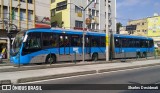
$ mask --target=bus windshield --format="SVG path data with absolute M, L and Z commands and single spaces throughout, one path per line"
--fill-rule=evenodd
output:
M 21 45 L 23 41 L 25 32 L 19 32 L 16 36 L 13 43 L 12 50 L 11 54 L 14 55 L 15 55 L 19 52 Z

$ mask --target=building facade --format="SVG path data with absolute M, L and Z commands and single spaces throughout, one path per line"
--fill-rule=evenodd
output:
M 0 54 L 4 47 L 9 51 L 6 51 L 4 58 L 9 58 L 10 46 L 10 45 L 12 41 L 11 39 L 10 41 L 11 35 L 13 39 L 15 34 L 19 31 L 28 29 L 38 27 L 50 27 L 50 1 L 48 0 L 0 0 Z M 12 35 L 8 34 L 8 33 L 12 33 Z M 10 36 L 10 38 L 7 37 Z M 9 27 L 9 31 L 8 29 Z
M 134 25 L 136 25 L 136 29 L 134 30 L 129 31 L 129 34 L 132 35 L 138 35 L 147 36 L 148 27 L 148 23 L 146 18 L 143 19 L 135 20 L 133 20 L 129 21 L 128 24 L 129 26 Z
M 51 21 L 52 27 L 57 27 L 55 26 L 62 27 L 68 29 L 77 29 L 82 30 L 83 26 L 83 13 L 81 9 L 81 8 L 85 8 L 91 1 L 92 0 L 51 0 Z M 106 28 L 106 6 L 109 6 L 108 7 L 108 19 L 109 25 L 108 23 L 109 30 L 116 32 L 116 19 L 115 21 L 116 15 L 116 0 L 94 0 L 91 5 L 88 6 L 85 11 L 85 28 L 88 30 L 101 32 L 105 32 Z M 106 5 L 106 1 L 109 4 L 107 5 Z
M 155 42 L 155 46 L 156 46 L 160 47 L 160 16 L 155 16 L 153 17 L 147 18 L 148 26 L 148 35 L 146 36 L 151 37 L 153 38 Z

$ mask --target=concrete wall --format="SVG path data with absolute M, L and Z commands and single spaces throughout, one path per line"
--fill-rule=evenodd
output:
M 50 19 L 50 1 L 52 0 L 35 0 L 36 11 L 36 15 L 45 17 L 49 17 Z

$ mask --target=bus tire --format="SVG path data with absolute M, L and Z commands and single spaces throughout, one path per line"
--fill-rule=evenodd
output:
M 52 55 L 49 54 L 46 58 L 46 62 L 44 63 L 48 64 L 52 63 L 50 64 L 55 63 L 56 63 L 57 59 L 56 61 L 56 56 L 52 54 Z M 51 60 L 51 62 L 49 61 Z M 51 56 L 51 59 L 50 58 Z
M 97 61 L 98 59 L 98 55 L 99 54 L 95 53 L 92 55 L 92 61 Z

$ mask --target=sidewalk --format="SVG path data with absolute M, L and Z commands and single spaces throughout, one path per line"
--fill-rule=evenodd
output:
M 2 59 L 2 62 L 0 62 L 0 66 L 10 66 L 11 65 L 8 59 Z
M 112 71 L 128 69 L 143 67 L 150 66 L 160 65 L 160 59 L 153 59 L 151 60 L 141 60 L 132 62 L 110 63 L 106 63 L 108 62 L 101 64 L 94 64 L 77 66 L 63 67 L 53 68 L 49 68 L 33 70 L 16 71 L 14 72 L 1 72 L 0 75 L 0 84 L 6 81 L 7 79 L 10 83 L 10 81 L 15 84 L 20 83 L 30 82 L 35 81 L 41 80 L 52 79 L 64 77 L 75 76 L 79 75 L 92 74 L 107 72 Z

